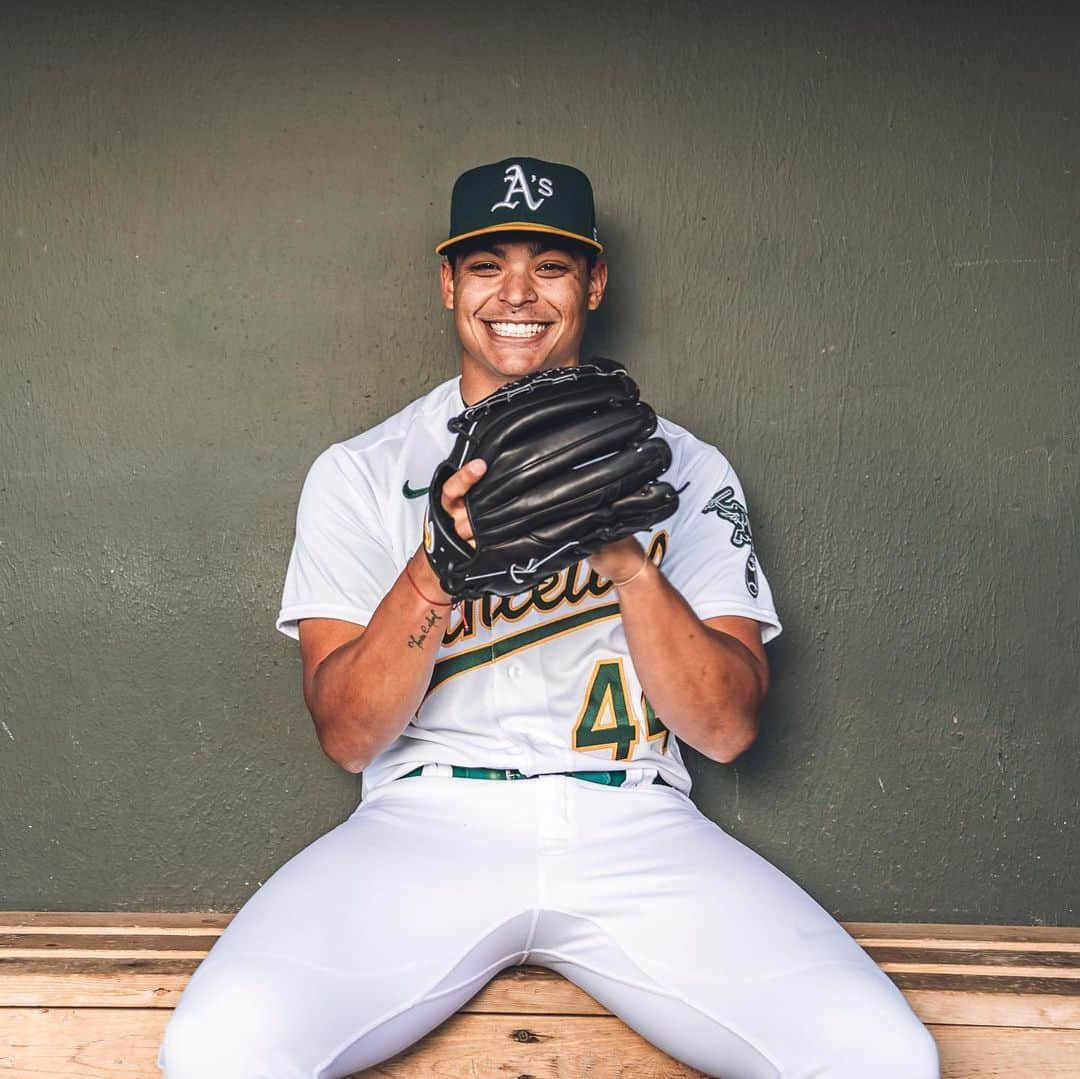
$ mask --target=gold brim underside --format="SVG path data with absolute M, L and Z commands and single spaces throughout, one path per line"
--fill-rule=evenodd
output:
M 445 249 L 457 243 L 477 236 L 499 232 L 518 231 L 543 233 L 566 237 L 594 248 L 599 252 L 603 252 L 604 248 L 602 244 L 586 236 L 549 226 L 539 225 L 532 222 L 506 222 L 454 236 L 439 244 L 435 249 L 436 254 L 442 254 Z

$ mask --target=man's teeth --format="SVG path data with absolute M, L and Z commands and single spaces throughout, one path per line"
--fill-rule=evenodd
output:
M 500 336 L 517 337 L 521 338 L 537 335 L 545 328 L 546 324 L 541 323 L 493 322 L 490 324 L 494 332 Z

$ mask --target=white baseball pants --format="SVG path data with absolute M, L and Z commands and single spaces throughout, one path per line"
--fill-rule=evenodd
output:
M 558 775 L 502 782 L 424 774 L 380 786 L 342 823 L 287 861 L 240 909 L 190 980 L 168 1024 L 157 1060 L 168 1079 L 335 1079 L 377 1064 L 409 1047 L 455 1012 L 501 969 L 525 963 L 551 967 L 576 984 L 653 1044 L 678 1060 L 722 1079 L 929 1079 L 940 1076 L 935 1042 L 892 982 L 819 904 L 775 867 L 701 814 L 689 797 L 671 787 L 651 784 L 653 771 L 634 770 L 626 786 L 611 787 Z

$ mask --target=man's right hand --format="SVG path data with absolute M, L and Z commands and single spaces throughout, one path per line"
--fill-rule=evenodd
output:
M 460 537 L 474 547 L 476 545 L 465 504 L 465 495 L 486 472 L 487 463 L 477 458 L 470 461 L 447 480 L 443 487 L 441 500 L 444 510 L 453 518 L 455 530 Z
M 487 463 L 480 459 L 473 459 L 449 478 L 443 486 L 441 501 L 442 507 L 453 519 L 455 531 L 466 542 L 475 548 L 475 541 L 465 504 L 465 496 L 486 471 Z M 410 572 L 423 589 L 425 595 L 440 603 L 449 603 L 452 599 L 442 588 L 438 576 L 430 565 L 422 541 L 411 559 Z

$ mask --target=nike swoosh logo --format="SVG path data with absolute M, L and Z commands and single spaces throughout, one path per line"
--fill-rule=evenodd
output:
M 407 479 L 403 484 L 402 491 L 403 496 L 407 499 L 415 499 L 423 496 L 429 493 L 430 488 L 426 487 L 414 489 L 409 486 Z

